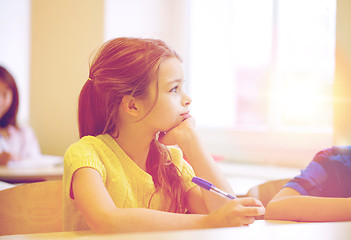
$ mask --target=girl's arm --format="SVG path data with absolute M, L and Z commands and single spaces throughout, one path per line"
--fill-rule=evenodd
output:
M 233 195 L 233 191 L 208 150 L 205 148 L 200 140 L 198 135 L 195 130 L 195 120 L 191 117 L 190 117 L 164 135 L 159 138 L 159 141 L 167 145 L 177 144 L 181 149 L 190 165 L 191 165 L 195 172 L 196 176 L 200 177 L 214 184 L 218 188 L 223 190 Z M 203 201 L 204 201 L 209 212 L 217 209 L 229 200 L 223 198 L 213 193 L 203 189 L 201 189 Z
M 240 226 L 252 223 L 255 219 L 249 215 L 254 216 L 258 215 L 259 208 L 249 207 L 242 209 L 244 205 L 253 205 L 257 204 L 255 199 L 250 198 L 242 200 L 229 202 L 216 211 L 208 215 L 186 214 L 179 214 L 139 208 L 117 208 L 111 198 L 104 185 L 100 173 L 94 169 L 90 168 L 81 168 L 75 172 L 72 181 L 72 188 L 75 204 L 89 226 L 94 231 L 100 233 L 125 232 L 137 232 L 144 231 L 167 230 L 194 229 L 217 227 L 229 227 Z
M 187 160 L 192 167 L 196 175 L 210 182 L 220 189 L 233 195 L 235 194 L 232 189 L 224 175 L 219 168 L 217 164 L 214 160 L 212 156 L 204 147 L 196 132 L 194 131 L 187 134 L 192 134 L 187 141 L 178 145 L 182 150 Z M 201 190 L 203 201 L 204 201 L 209 212 L 211 212 L 217 209 L 230 200 L 224 198 L 204 189 L 196 187 Z
M 301 196 L 299 192 L 289 187 L 285 187 L 275 196 L 267 206 L 266 209 L 265 219 L 287 220 L 298 221 L 351 221 L 351 198 L 327 198 L 323 197 Z

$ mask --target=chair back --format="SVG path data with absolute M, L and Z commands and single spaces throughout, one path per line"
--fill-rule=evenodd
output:
M 282 188 L 290 179 L 280 179 L 276 180 L 271 180 L 253 187 L 247 192 L 246 196 L 249 197 L 253 197 L 259 199 L 265 207 L 268 203 Z
M 33 233 L 58 232 L 62 232 L 62 180 L 51 180 L 48 181 L 24 184 L 0 191 L 0 235 L 28 234 Z

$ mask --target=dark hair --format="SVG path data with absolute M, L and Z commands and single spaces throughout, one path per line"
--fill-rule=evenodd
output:
M 79 121 L 79 132 L 81 138 L 88 135 L 96 136 L 100 134 L 106 133 L 111 135 L 118 132 L 118 125 L 119 121 L 118 110 L 123 96 L 127 95 L 142 98 L 148 95 L 147 91 L 152 81 L 158 78 L 158 73 L 161 62 L 169 58 L 176 57 L 181 61 L 180 57 L 166 45 L 163 41 L 155 39 L 125 38 L 116 38 L 105 43 L 98 51 L 90 66 L 89 78 L 86 82 L 81 91 L 79 98 L 78 115 Z M 156 189 L 155 193 L 161 191 L 170 197 L 171 201 L 171 205 L 169 211 L 178 212 L 184 212 L 185 192 L 180 172 L 172 162 L 168 149 L 162 144 L 155 137 L 151 143 L 146 165 L 148 173 L 152 176 Z
M 19 103 L 19 99 L 17 87 L 14 79 L 12 76 L 4 67 L 0 66 L 0 81 L 5 83 L 9 88 L 12 92 L 12 103 L 9 109 L 3 116 L 0 120 L 0 127 L 7 127 L 8 125 L 12 125 L 16 127 L 17 127 L 17 116 Z

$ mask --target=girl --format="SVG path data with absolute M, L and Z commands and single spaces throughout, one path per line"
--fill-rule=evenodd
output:
M 0 66 L 0 165 L 6 165 L 9 161 L 14 160 L 14 161 L 28 158 L 32 158 L 40 156 L 40 150 L 39 145 L 34 133 L 31 128 L 18 126 L 17 121 L 17 115 L 19 103 L 19 99 L 17 87 L 13 77 L 4 67 Z
M 240 199 L 229 201 L 205 190 L 201 190 L 190 181 L 195 175 L 205 178 L 223 190 L 233 193 L 229 185 L 220 172 L 211 156 L 202 145 L 194 128 L 194 121 L 188 110 L 191 100 L 183 91 L 184 77 L 179 56 L 159 40 L 126 38 L 118 38 L 105 43 L 98 52 L 90 67 L 89 77 L 81 91 L 79 99 L 79 130 L 81 139 L 69 147 L 65 155 L 64 164 L 64 231 L 91 229 L 99 233 L 186 229 L 239 226 L 252 223 L 255 216 L 264 214 L 264 208 L 258 200 L 251 198 Z M 186 156 L 189 164 L 183 160 L 182 151 Z M 179 148 L 164 145 L 178 145 Z M 187 212 L 194 214 L 183 214 Z

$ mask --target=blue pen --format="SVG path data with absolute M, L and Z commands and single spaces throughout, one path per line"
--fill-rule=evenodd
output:
M 237 199 L 237 197 L 230 195 L 230 194 L 223 191 L 217 188 L 211 183 L 201 178 L 197 177 L 193 177 L 192 180 L 192 182 L 205 189 L 213 192 L 225 198 L 230 199 Z

